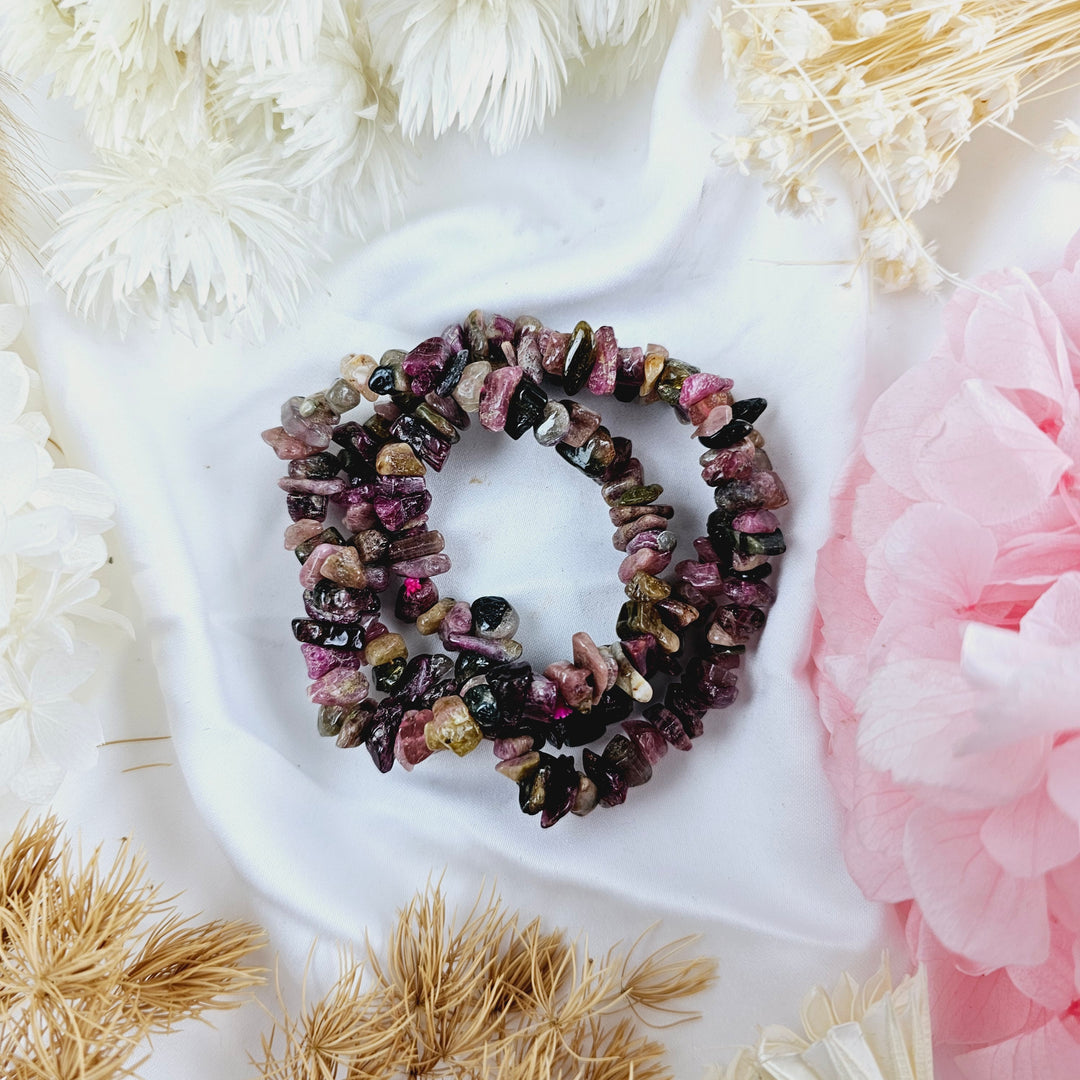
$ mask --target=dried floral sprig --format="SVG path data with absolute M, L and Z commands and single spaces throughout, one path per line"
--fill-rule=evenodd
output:
M 292 1015 L 281 1001 L 281 1016 L 263 1039 L 261 1060 L 254 1060 L 264 1080 L 386 1080 L 421 1077 L 469 1077 L 475 1080 L 656 1080 L 671 1076 L 661 1063 L 664 1046 L 638 1033 L 630 1013 L 676 1013 L 683 1021 L 697 1016 L 674 1004 L 705 989 L 715 977 L 713 961 L 681 955 L 695 939 L 675 941 L 637 963 L 616 948 L 595 960 L 582 940 L 569 940 L 562 931 L 544 931 L 538 918 L 526 924 L 493 893 L 481 894 L 464 919 L 450 912 L 440 885 L 431 885 L 400 911 L 383 956 L 368 942 L 365 962 L 348 952 L 342 954 L 339 978 L 323 998 Z
M 0 1056 L 6 1080 L 113 1080 L 134 1075 L 145 1057 L 146 1039 L 210 1010 L 231 1009 L 243 1003 L 244 992 L 262 981 L 259 970 L 244 963 L 262 941 L 262 931 L 246 923 L 217 921 L 200 924 L 182 915 L 146 877 L 146 864 L 125 839 L 110 864 L 98 847 L 80 864 L 70 841 L 63 838 L 60 820 L 48 815 L 33 822 L 24 817 L 0 855 Z
M 1080 0 L 1029 0 L 1021 4 L 994 0 L 721 0 L 716 19 L 723 38 L 723 63 L 741 106 L 753 125 L 748 135 L 729 137 L 717 153 L 719 161 L 765 175 L 770 203 L 782 212 L 820 216 L 829 200 L 822 179 L 824 166 L 835 159 L 850 178 L 858 213 L 861 256 L 885 288 L 932 288 L 946 276 L 913 219 L 920 209 L 946 195 L 956 180 L 961 149 L 981 127 L 992 127 L 1011 132 L 1016 111 L 1025 101 L 1046 95 L 1062 76 L 1080 66 Z M 1067 121 L 1052 153 L 1061 166 L 1073 161 L 1075 126 Z
M 709 1080 L 789 1080 L 793 1077 L 812 1076 L 822 1080 L 865 1080 L 871 1076 L 886 1080 L 933 1080 L 934 1072 L 927 978 L 923 968 L 893 985 L 887 954 L 877 972 L 861 986 L 845 971 L 831 994 L 818 985 L 807 994 L 801 1009 L 802 1034 L 774 1024 L 763 1028 L 756 1046 L 742 1048 L 726 1069 L 714 1069 Z

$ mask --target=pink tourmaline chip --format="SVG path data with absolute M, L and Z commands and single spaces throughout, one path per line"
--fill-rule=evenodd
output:
M 360 670 L 346 667 L 335 667 L 308 686 L 308 694 L 313 703 L 323 705 L 357 705 L 367 697 L 369 686 L 368 681 Z
M 480 395 L 479 410 L 479 419 L 482 426 L 491 431 L 500 431 L 504 429 L 512 395 L 523 375 L 521 367 L 510 365 L 493 370 L 486 378 Z
M 680 390 L 679 401 L 679 406 L 685 410 L 697 402 L 712 394 L 731 390 L 734 384 L 732 380 L 723 378 L 707 372 L 692 373 L 685 378 Z
M 594 352 L 594 364 L 587 381 L 589 391 L 597 395 L 606 395 L 612 393 L 615 387 L 618 364 L 618 347 L 613 329 L 609 326 L 601 326 L 595 331 L 593 344 Z

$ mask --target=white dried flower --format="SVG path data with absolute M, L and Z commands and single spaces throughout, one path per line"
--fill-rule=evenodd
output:
M 235 323 L 257 337 L 263 333 L 266 319 L 285 323 L 294 319 L 301 294 L 311 287 L 310 261 L 319 254 L 300 218 L 287 206 L 291 195 L 257 156 L 231 157 L 222 147 L 163 158 L 149 151 L 108 159 L 99 168 L 71 174 L 63 187 L 69 195 L 86 195 L 62 215 L 57 232 L 47 246 L 47 271 L 78 312 L 106 324 L 115 319 L 123 332 L 137 314 L 156 324 L 166 320 L 189 335 L 212 330 L 215 322 Z
M 820 186 L 802 180 L 794 175 L 783 179 L 766 181 L 766 189 L 769 194 L 768 201 L 778 212 L 789 214 L 795 217 L 810 216 L 818 220 L 822 219 L 826 206 L 833 201 Z
M 414 138 L 429 126 L 437 137 L 453 127 L 478 132 L 496 152 L 504 152 L 541 124 L 558 103 L 567 77 L 566 56 L 576 54 L 577 40 L 568 0 L 371 0 L 365 5 L 376 62 L 387 71 L 399 98 L 399 118 L 407 138 Z
M 832 36 L 823 24 L 813 17 L 802 7 L 786 4 L 776 12 L 772 24 L 772 33 L 784 58 L 793 63 L 801 63 L 808 59 L 821 57 L 832 46 Z
M 1057 122 L 1055 126 L 1061 133 L 1053 141 L 1048 148 L 1050 153 L 1058 164 L 1063 167 L 1080 163 L 1080 126 L 1075 122 L 1069 119 L 1064 119 Z
M 997 33 L 997 23 L 992 15 L 971 16 L 962 14 L 954 19 L 956 27 L 951 36 L 951 43 L 962 52 L 981 53 L 989 46 Z
M 574 5 L 582 43 L 580 63 L 574 67 L 574 74 L 590 93 L 598 91 L 611 95 L 622 93 L 628 84 L 656 66 L 665 54 L 676 26 L 686 10 L 686 0 L 577 0 Z
M 855 26 L 857 35 L 861 38 L 872 38 L 878 36 L 884 32 L 888 24 L 888 17 L 885 12 L 879 9 L 868 9 L 860 12 L 856 20 Z
M 122 151 L 151 139 L 167 153 L 179 146 L 196 146 L 208 137 L 205 71 L 195 59 L 172 48 L 163 38 L 160 22 L 148 0 L 35 0 L 28 5 L 16 0 L 0 0 L 7 27 L 2 59 L 16 72 L 30 76 L 51 75 L 53 96 L 69 95 L 77 108 L 85 110 L 87 130 L 99 146 Z
M 179 49 L 198 52 L 204 64 L 215 66 L 233 62 L 262 68 L 268 65 L 293 66 L 308 62 L 313 58 L 321 31 L 326 28 L 342 34 L 347 33 L 351 19 L 344 6 L 346 0 L 150 0 L 153 9 L 162 13 L 164 37 Z
M 764 1028 L 756 1046 L 743 1048 L 726 1069 L 713 1071 L 712 1080 L 793 1080 L 797 1078 L 823 1080 L 932 1080 L 934 1073 L 928 986 L 924 967 L 893 986 L 886 956 L 876 974 L 862 986 L 844 972 L 831 994 L 816 986 L 803 1001 L 801 1012 L 802 1034 L 774 1024 Z
M 45 416 L 29 407 L 39 379 L 15 351 L 0 351 L 0 792 L 9 787 L 20 799 L 43 801 L 52 795 L 67 770 L 92 765 L 101 736 L 97 720 L 71 696 L 95 671 L 96 651 L 78 639 L 85 621 L 131 630 L 127 620 L 102 605 L 106 598 L 95 575 L 108 559 L 100 534 L 111 527 L 115 503 L 101 480 L 82 470 L 56 467 L 46 447 L 50 432 Z M 9 345 L 21 329 L 21 311 L 9 305 L 0 306 L 0 346 Z
M 309 64 L 243 68 L 235 64 L 223 69 L 217 85 L 226 115 L 236 128 L 235 140 L 254 152 L 266 154 L 275 162 L 275 176 L 286 188 L 297 193 L 297 203 L 315 221 L 362 236 L 379 227 L 386 228 L 401 206 L 401 192 L 407 172 L 406 147 L 397 124 L 397 98 L 381 81 L 371 62 L 370 47 L 361 24 L 347 35 L 323 34 Z

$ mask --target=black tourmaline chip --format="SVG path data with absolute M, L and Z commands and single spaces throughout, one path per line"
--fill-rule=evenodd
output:
M 512 605 L 504 597 L 493 595 L 479 597 L 471 604 L 472 624 L 475 632 L 484 637 L 511 636 L 516 629 L 516 625 L 505 636 L 498 633 L 502 626 L 510 621 L 513 610 Z
M 300 563 L 305 562 L 313 550 L 322 543 L 344 546 L 345 540 L 336 528 L 331 527 L 297 545 L 294 552 Z
M 563 386 L 566 393 L 571 396 L 579 392 L 585 385 L 595 363 L 592 330 L 588 323 L 581 321 L 575 327 L 567 347 L 567 352 L 564 368 Z
M 315 619 L 292 619 L 292 630 L 295 637 L 299 642 L 320 645 L 325 647 L 355 650 L 363 648 L 365 637 L 364 625 L 358 624 L 341 624 Z
M 572 756 L 561 755 L 552 766 L 547 780 L 541 818 L 541 828 L 549 828 L 567 814 L 572 807 L 578 790 L 579 776 Z
M 406 661 L 404 657 L 397 657 L 391 660 L 372 668 L 372 674 L 376 690 L 383 692 L 394 692 L 399 686 L 403 679 L 406 668 Z
M 494 737 L 501 720 L 501 714 L 498 703 L 490 687 L 484 684 L 478 684 L 465 691 L 462 696 L 465 703 L 470 713 L 481 729 L 485 736 Z
M 609 807 L 625 802 L 628 787 L 627 780 L 616 764 L 586 748 L 583 752 L 583 766 L 585 774 L 596 784 L 599 801 L 602 805 Z
M 621 734 L 614 737 L 604 749 L 603 758 L 616 767 L 623 775 L 628 786 L 639 786 L 649 781 L 652 775 L 652 766 L 629 738 Z
M 286 500 L 288 514 L 293 521 L 298 521 L 302 519 L 325 520 L 329 503 L 328 496 L 324 495 L 292 493 L 287 495 Z
M 751 556 L 761 555 L 772 556 L 782 554 L 787 549 L 781 529 L 777 529 L 769 533 L 749 534 L 738 534 L 738 547 L 741 553 Z
M 385 773 L 390 771 L 394 762 L 394 744 L 405 710 L 404 705 L 395 698 L 385 698 L 377 707 L 365 740 L 368 750 L 379 771 Z
M 320 452 L 306 458 L 296 459 L 289 462 L 288 473 L 289 477 L 304 479 L 324 479 L 336 476 L 340 468 L 338 458 L 332 453 Z
M 454 673 L 458 682 L 463 684 L 479 674 L 483 673 L 495 665 L 495 661 L 478 653 L 460 651 L 454 666 Z
M 368 381 L 368 387 L 373 392 L 382 395 L 388 394 L 395 389 L 395 373 L 392 367 L 377 367 L 372 373 Z
M 534 427 L 542 417 L 548 398 L 546 392 L 529 377 L 524 375 L 519 381 L 511 397 L 505 427 L 506 433 L 515 440 Z
M 739 419 L 733 419 L 713 434 L 698 436 L 701 444 L 711 449 L 731 447 L 746 438 L 753 430 L 753 424 L 745 420 Z
M 758 396 L 734 402 L 732 406 L 732 418 L 753 424 L 767 408 L 767 400 Z
M 529 664 L 522 662 L 499 665 L 487 670 L 486 675 L 488 684 L 499 706 L 503 721 L 508 724 L 512 724 L 519 720 L 525 708 L 532 680 L 532 670 Z
M 451 357 L 443 369 L 440 380 L 433 390 L 438 397 L 449 397 L 460 380 L 464 368 L 470 361 L 470 354 L 468 349 L 461 349 Z

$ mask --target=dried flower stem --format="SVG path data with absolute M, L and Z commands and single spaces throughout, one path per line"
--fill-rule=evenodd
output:
M 724 41 L 724 67 L 735 82 L 739 103 L 755 124 L 748 136 L 730 139 L 718 159 L 766 174 L 772 204 L 785 212 L 820 215 L 829 201 L 818 181 L 820 168 L 835 158 L 852 178 L 860 216 L 861 257 L 887 288 L 934 287 L 946 274 L 919 232 L 912 215 L 945 195 L 957 178 L 960 150 L 978 130 L 989 125 L 1009 132 L 1018 106 L 1066 88 L 1065 75 L 1080 66 L 1080 0 L 1034 0 L 1021 4 L 992 0 L 865 0 L 859 3 L 824 0 L 730 0 L 716 13 Z M 1080 131 L 1068 120 L 1050 151 L 1064 168 L 1080 159 Z
M 571 941 L 561 932 L 545 932 L 537 919 L 521 927 L 518 914 L 507 911 L 494 893 L 482 894 L 463 920 L 449 913 L 439 884 L 417 895 L 399 915 L 383 957 L 368 942 L 366 966 L 347 953 L 342 956 L 339 979 L 313 1007 L 302 1001 L 298 1015 L 292 1016 L 281 1001 L 281 1017 L 262 1042 L 262 1060 L 256 1063 L 264 1080 L 385 1080 L 396 1078 L 447 1077 L 487 1080 L 659 1080 L 670 1075 L 662 1065 L 663 1046 L 638 1034 L 628 1012 L 639 1009 L 693 1016 L 674 1009 L 672 1003 L 707 988 L 715 975 L 712 961 L 677 957 L 695 938 L 670 943 L 631 968 L 629 956 L 612 949 L 601 961 L 592 960 L 584 940 Z
M 261 930 L 238 922 L 192 923 L 160 895 L 160 887 L 147 881 L 145 862 L 124 842 L 111 864 L 106 865 L 99 847 L 79 866 L 56 818 L 49 816 L 32 823 L 25 817 L 0 855 L 0 1061 L 5 1065 L 4 1080 L 111 1080 L 134 1075 L 142 1060 L 136 1057 L 148 1036 L 172 1030 L 178 1023 L 211 1009 L 236 1008 L 241 992 L 261 981 L 257 970 L 242 963 L 261 941 Z

